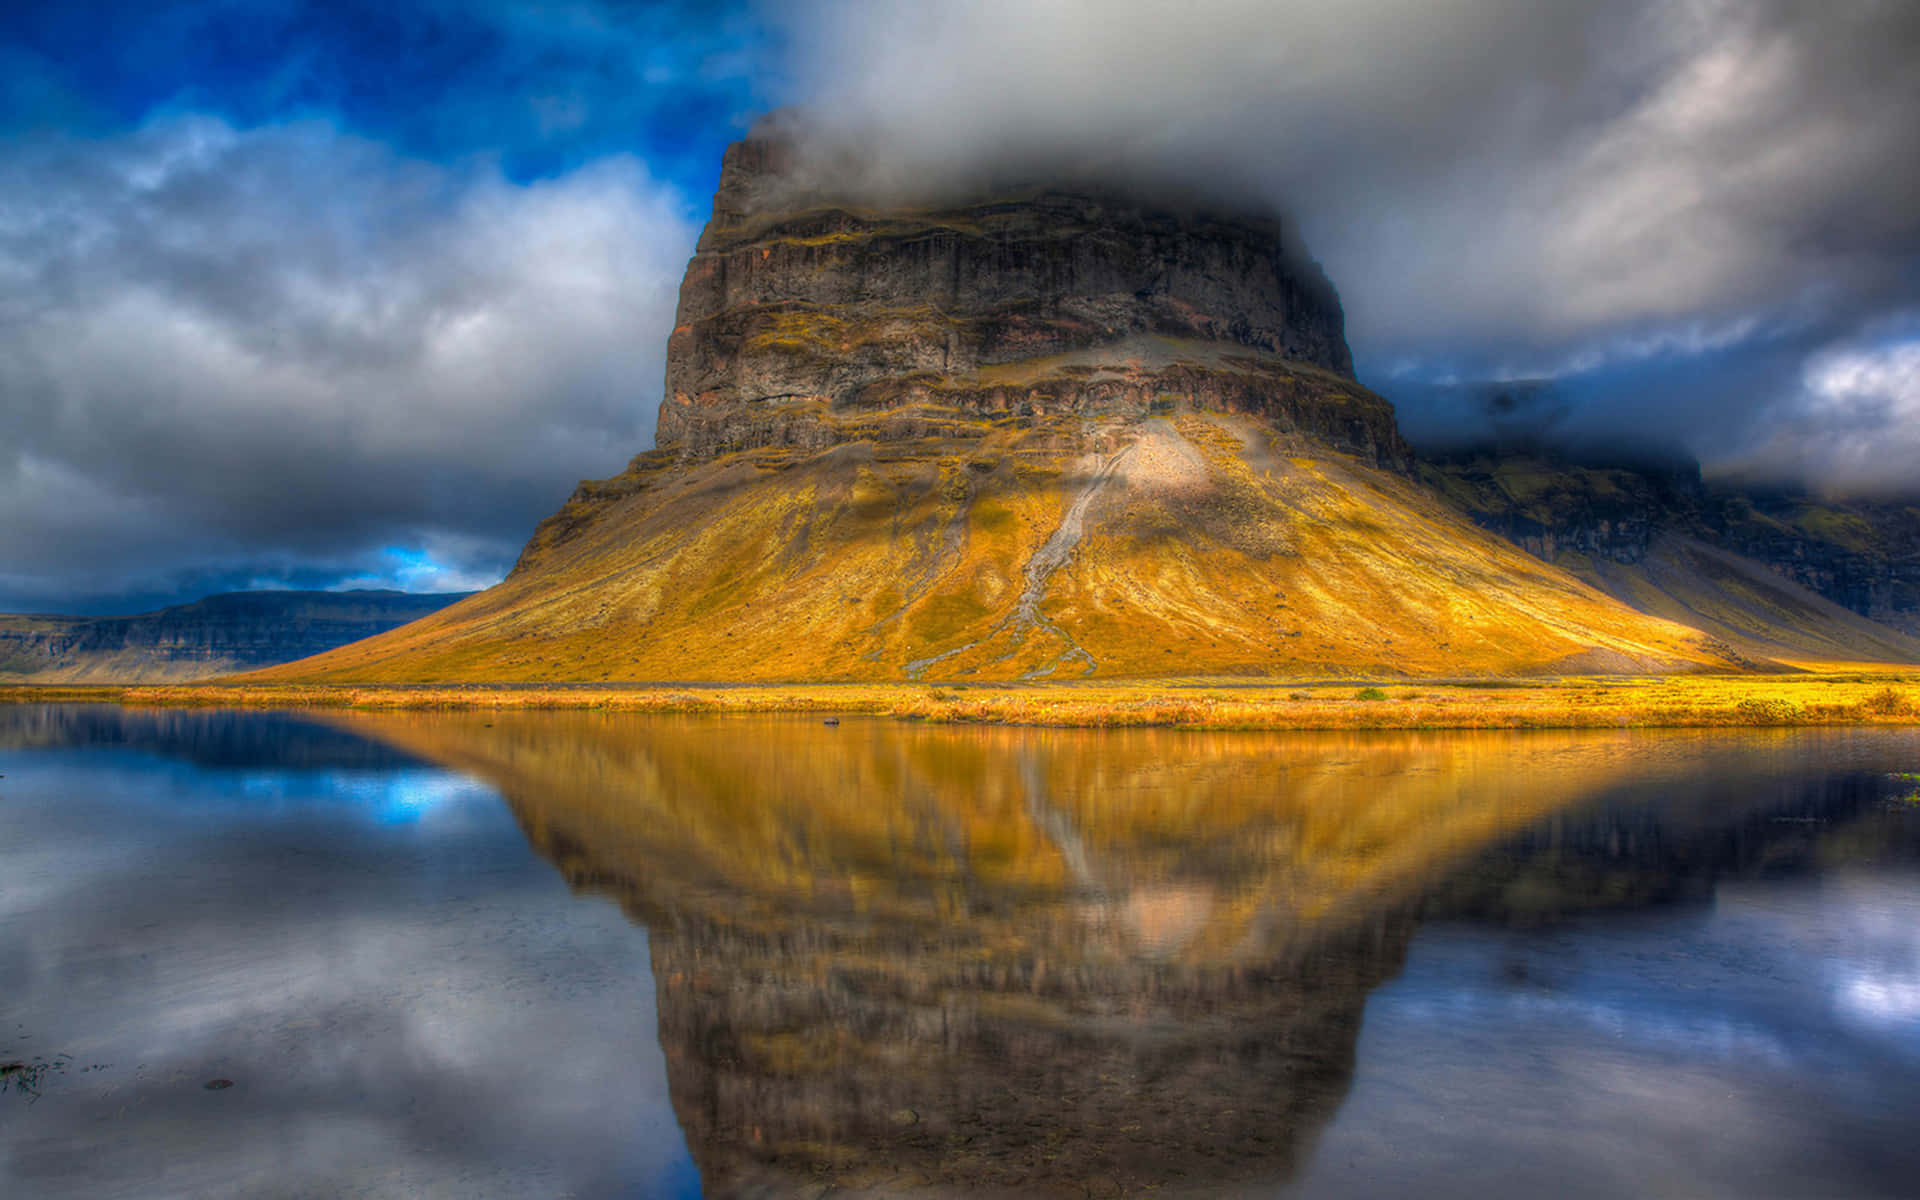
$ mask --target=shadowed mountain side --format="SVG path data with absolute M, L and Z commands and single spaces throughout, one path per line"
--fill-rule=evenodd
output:
M 1436 452 L 1417 464 L 1420 477 L 1481 524 L 1640 610 L 1699 628 L 1754 659 L 1920 662 L 1920 510 L 1911 502 L 1826 499 L 1702 480 L 1697 464 L 1676 454 L 1589 447 L 1584 457 L 1533 442 Z
M 1751 559 L 1680 534 L 1664 532 L 1653 539 L 1636 562 L 1562 555 L 1557 563 L 1634 608 L 1702 630 L 1751 657 L 1790 660 L 1857 660 L 1920 664 L 1920 639 L 1860 616 Z
M 1184 397 L 1159 416 L 1140 410 L 988 420 L 963 412 L 897 414 L 895 437 L 844 442 L 816 452 L 769 448 L 680 465 L 668 454 L 643 455 L 624 476 L 588 487 L 538 532 L 505 583 L 409 627 L 255 678 L 315 681 L 660 680 L 828 680 L 1384 673 L 1440 674 L 1667 670 L 1732 666 L 1732 659 L 1697 632 L 1634 612 L 1469 522 L 1408 479 L 1257 415 L 1188 409 Z
M 1866 810 L 1878 772 L 1909 761 L 1886 735 L 1827 734 L 1812 759 L 1792 737 L 1445 734 L 1389 737 L 930 729 L 856 719 L 830 731 L 811 720 L 639 718 L 592 714 L 341 713 L 326 718 L 365 736 L 487 779 L 501 789 L 533 844 L 579 888 L 611 895 L 648 928 L 672 1097 L 709 1196 L 983 1194 L 987 1195 L 1216 1194 L 1228 1185 L 1284 1181 L 1346 1092 L 1365 997 L 1398 970 L 1418 912 L 1536 921 L 1587 908 L 1703 896 L 1720 873 L 1810 854 L 1829 817 Z M 1861 786 L 1810 793 L 1803 772 L 1856 769 Z M 1667 813 L 1666 796 L 1698 788 L 1699 800 Z
M 215 594 L 193 602 L 135 616 L 83 617 L 0 615 L 0 682 L 69 683 L 184 682 L 302 658 L 396 627 L 464 598 L 469 593 L 413 594 L 387 590 L 337 591 L 259 591 Z

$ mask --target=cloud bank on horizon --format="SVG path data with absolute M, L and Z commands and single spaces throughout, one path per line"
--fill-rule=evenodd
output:
M 398 583 L 424 591 L 490 583 L 579 477 L 608 474 L 650 442 L 676 288 L 726 142 L 775 103 L 804 103 L 826 127 L 855 133 L 899 174 L 962 176 L 1025 161 L 1109 160 L 1284 206 L 1342 293 L 1362 378 L 1397 400 L 1411 433 L 1438 441 L 1484 429 L 1450 382 L 1545 377 L 1562 436 L 1675 439 L 1717 468 L 1841 489 L 1920 489 L 1920 40 L 1920 6 L 1900 0 L 1631 0 L 1543 5 L 1527 0 L 1215 0 L 1173 7 L 1148 0 L 691 3 L 202 0 L 156 9 L 118 0 L 108 28 L 53 6 L 0 20 L 0 186 L 0 506 L 0 610 L 122 611 L 227 586 Z

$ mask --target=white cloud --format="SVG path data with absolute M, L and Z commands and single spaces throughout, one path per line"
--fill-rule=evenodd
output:
M 1817 357 L 1806 370 L 1806 384 L 1815 409 L 1836 413 L 1856 412 L 1863 407 L 1882 409 L 1895 418 L 1920 418 L 1920 341 L 1912 341 L 1872 350 L 1844 350 Z
M 1798 385 L 1768 409 L 1756 435 L 1731 462 L 1733 470 L 1762 477 L 1814 478 L 1851 491 L 1909 492 L 1920 479 L 1920 355 L 1920 336 L 1884 338 L 1831 347 L 1808 359 Z
M 0 529 L 0 555 L 14 594 L 75 592 L 104 570 L 123 578 L 185 565 L 253 571 L 277 558 L 376 566 L 383 546 L 460 545 L 467 557 L 446 567 L 464 579 L 502 570 L 532 527 L 582 476 L 612 472 L 650 441 L 677 284 L 696 232 L 684 198 L 629 157 L 606 158 L 552 179 L 516 185 L 484 161 L 448 167 L 407 159 L 320 122 L 242 129 L 206 117 L 180 116 L 107 140 L 41 140 L 0 150 L 0 407 L 12 444 L 0 457 L 0 499 L 13 519 Z

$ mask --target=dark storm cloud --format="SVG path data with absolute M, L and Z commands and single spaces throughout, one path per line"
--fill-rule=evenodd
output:
M 991 0 L 935 7 L 879 1 L 806 6 L 791 27 L 825 123 L 878 145 L 897 176 L 959 175 L 1025 160 L 1084 162 L 1094 159 L 1284 203 L 1342 291 L 1363 376 L 1392 393 L 1395 378 L 1577 376 L 1602 426 L 1610 409 L 1645 432 L 1676 435 L 1723 461 L 1750 461 L 1790 425 L 1796 445 L 1771 457 L 1774 469 L 1834 483 L 1897 483 L 1916 446 L 1896 418 L 1920 405 L 1896 348 L 1870 345 L 1872 332 L 1920 304 L 1920 5 L 1898 0 L 1704 0 L 1542 4 L 1527 0 L 1225 0 L 1177 6 L 1146 0 Z M 1870 366 L 1871 389 L 1838 388 L 1819 362 L 1841 353 L 1896 356 Z M 1682 366 L 1692 390 L 1645 404 L 1646 363 Z M 1780 360 L 1755 392 L 1754 357 Z
M 0 467 L 0 607 L 41 608 L 168 583 L 183 566 L 240 583 L 326 574 L 450 589 L 490 583 L 578 477 L 612 472 L 648 442 L 677 280 L 694 236 L 685 198 L 630 157 L 611 156 L 551 179 L 516 186 L 485 162 L 443 165 L 407 158 L 320 121 L 240 130 L 214 118 L 178 116 L 111 138 L 22 138 L 0 152 L 0 422 L 9 432 Z
M 776 76 L 776 39 L 742 2 L 546 3 L 541 0 L 194 0 L 164 5 L 108 0 L 101 4 L 13 6 L 0 13 L 0 494 L 0 610 L 132 611 L 232 587 L 362 584 L 461 589 L 498 579 L 532 528 L 582 476 L 607 474 L 649 443 L 675 286 L 726 141 L 761 108 Z

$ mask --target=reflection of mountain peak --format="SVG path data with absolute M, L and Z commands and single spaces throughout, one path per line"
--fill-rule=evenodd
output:
M 901 956 L 843 940 L 826 949 L 688 921 L 652 938 L 653 964 L 674 1105 L 712 1195 L 750 1193 L 753 1184 L 813 1177 L 845 1187 L 966 1187 L 982 1194 L 1078 1194 L 1094 1180 L 1120 1190 L 1187 1181 L 1285 1177 L 1300 1140 L 1323 1124 L 1345 1092 L 1366 995 L 1398 967 L 1408 927 L 1315 958 L 1286 973 L 1117 962 L 1098 964 L 1033 957 L 987 963 L 943 946 Z
M 576 886 L 610 894 L 647 925 L 672 1101 L 711 1195 L 894 1192 L 1079 1195 L 1283 1179 L 1347 1090 L 1367 995 L 1399 970 L 1420 912 L 1534 922 L 1585 909 L 1704 895 L 1722 873 L 1813 859 L 1829 818 L 1864 812 L 1874 784 L 1863 774 L 1833 781 L 1834 762 L 1867 763 L 1892 741 L 1870 735 L 1578 734 L 1239 735 L 944 729 L 855 720 L 828 734 L 812 721 L 636 718 L 585 714 L 354 714 L 335 718 L 399 747 L 488 778 L 502 789 L 532 843 Z

